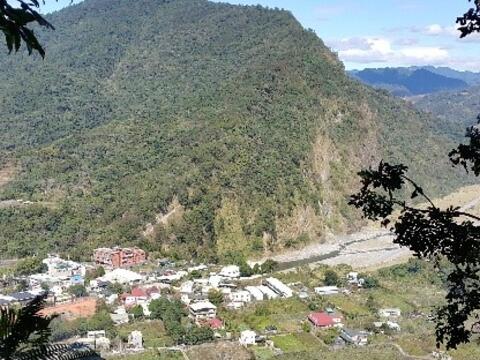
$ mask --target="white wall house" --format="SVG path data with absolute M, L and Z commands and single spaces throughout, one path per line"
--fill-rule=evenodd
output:
M 270 277 L 265 280 L 265 285 L 281 297 L 288 298 L 293 296 L 293 292 L 292 289 L 276 278 Z
M 97 279 L 102 281 L 114 283 L 125 284 L 129 284 L 131 285 L 139 283 L 143 280 L 143 276 L 135 272 L 128 270 L 119 268 L 108 272 L 103 276 Z
M 143 336 L 141 331 L 139 331 L 135 330 L 130 333 L 128 337 L 128 345 L 132 348 L 139 350 L 143 349 Z
M 314 288 L 315 293 L 319 295 L 325 296 L 326 295 L 332 295 L 339 294 L 340 291 L 338 287 L 336 286 L 325 286 L 321 287 L 318 287 Z
M 48 257 L 41 262 L 46 265 L 48 269 L 48 275 L 54 277 L 66 279 L 72 276 L 77 275 L 84 277 L 86 273 L 86 267 L 76 262 L 68 260 L 64 260 L 57 255 L 48 255 Z
M 219 275 L 223 277 L 234 278 L 239 278 L 240 276 L 240 270 L 239 266 L 235 265 L 230 265 L 222 268 L 219 274 Z
M 264 294 L 258 287 L 254 286 L 246 286 L 245 289 L 246 290 L 251 294 L 253 300 L 260 301 L 264 300 Z
M 264 285 L 262 285 L 257 287 L 264 295 L 267 299 L 275 299 L 279 297 L 279 295 L 268 287 Z
M 252 301 L 252 297 L 249 291 L 245 290 L 238 290 L 240 291 L 235 291 L 230 294 L 229 297 L 232 302 L 238 302 L 247 303 Z
M 256 334 L 254 331 L 250 330 L 246 330 L 241 332 L 239 341 L 241 345 L 247 346 L 248 345 L 255 345 Z
M 382 317 L 391 317 L 396 318 L 401 316 L 401 310 L 398 308 L 384 308 L 379 310 L 379 315 Z
M 189 306 L 189 310 L 190 316 L 196 320 L 196 321 L 200 320 L 211 319 L 216 317 L 216 306 L 214 305 L 209 301 L 198 301 L 200 302 L 195 302 L 190 304 Z

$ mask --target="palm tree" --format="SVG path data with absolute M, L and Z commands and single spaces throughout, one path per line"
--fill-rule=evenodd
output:
M 62 344 L 54 345 L 49 343 L 51 332 L 49 325 L 56 315 L 49 316 L 45 316 L 40 313 L 45 307 L 46 294 L 37 297 L 33 300 L 23 307 L 6 307 L 0 309 L 0 360 L 47 360 L 51 359 L 62 360 L 95 360 L 102 359 L 95 351 L 81 344 L 74 344 L 68 345 Z
M 51 321 L 57 316 L 45 316 L 41 315 L 41 311 L 45 306 L 45 295 L 37 297 L 33 300 L 23 307 L 7 307 L 0 309 L 0 359 L 11 360 L 18 356 L 23 352 L 36 348 L 42 347 L 48 343 L 51 333 L 49 326 Z

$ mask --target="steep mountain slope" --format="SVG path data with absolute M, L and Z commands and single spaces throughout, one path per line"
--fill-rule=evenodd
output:
M 464 81 L 456 78 L 452 78 L 441 75 L 426 68 L 386 68 L 382 69 L 366 69 L 359 71 L 353 71 L 349 73 L 354 77 L 369 85 L 386 89 L 398 96 L 410 96 L 433 93 L 448 90 L 455 90 L 467 88 L 468 84 Z
M 448 135 L 455 141 L 462 141 L 465 133 L 465 128 L 474 125 L 477 117 L 480 112 L 480 87 L 476 86 L 465 90 L 460 91 L 444 92 L 436 94 L 431 94 L 414 99 L 415 106 L 424 111 L 429 112 L 438 118 L 437 125 L 442 132 Z
M 220 258 L 231 252 L 270 251 L 320 238 L 332 231 L 347 231 L 358 224 L 358 215 L 347 204 L 347 197 L 357 185 L 356 171 L 381 159 L 412 164 L 413 175 L 433 193 L 445 192 L 459 183 L 444 157 L 453 144 L 438 132 L 433 119 L 401 101 L 349 79 L 342 65 L 314 33 L 304 30 L 289 12 L 212 3 L 202 0 L 87 0 L 50 16 L 58 31 L 41 34 L 47 50 L 47 60 L 18 55 L 1 58 L 0 83 L 0 150 L 3 154 L 0 166 L 16 170 L 0 190 L 0 256 L 17 256 L 48 251 L 67 251 L 75 257 L 88 257 L 92 248 L 99 245 L 135 244 L 174 256 Z

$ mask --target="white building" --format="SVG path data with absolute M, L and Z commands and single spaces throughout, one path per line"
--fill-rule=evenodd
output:
M 95 331 L 88 331 L 87 334 L 87 338 L 90 339 L 97 339 L 102 337 L 106 337 L 106 333 L 105 330 L 99 330 Z
M 113 312 L 115 313 L 110 314 L 110 316 L 115 325 L 125 324 L 129 322 L 129 316 L 124 306 L 120 306 Z
M 181 301 L 185 304 L 189 304 L 193 297 L 194 291 L 194 282 L 189 280 L 181 284 L 180 289 Z
M 124 301 L 125 305 L 125 306 L 129 307 L 133 306 L 137 304 L 137 298 L 135 296 L 129 295 L 131 296 L 126 296 Z
M 156 278 L 161 282 L 164 283 L 171 283 L 180 280 L 188 274 L 186 271 L 176 271 L 171 270 Z
M 143 277 L 139 274 L 135 272 L 129 270 L 118 268 L 107 273 L 102 277 L 97 279 L 106 282 L 116 283 L 123 284 L 129 284 L 131 285 L 139 283 L 143 280 Z
M 48 269 L 48 275 L 58 278 L 66 279 L 71 277 L 75 275 L 85 276 L 86 270 L 85 266 L 73 261 L 61 259 L 58 255 L 48 255 L 48 257 L 41 262 L 46 265 Z
M 266 286 L 280 296 L 285 298 L 289 298 L 293 296 L 293 292 L 292 289 L 276 278 L 270 277 L 265 280 L 265 282 Z
M 143 306 L 142 307 L 144 316 L 149 317 L 150 317 L 151 313 L 151 312 L 149 308 L 149 302 L 146 302 L 139 305 Z
M 339 294 L 340 291 L 338 287 L 336 286 L 325 286 L 321 287 L 318 287 L 314 288 L 315 293 L 319 295 L 332 295 Z
M 368 333 L 364 331 L 353 331 L 345 329 L 344 329 L 340 332 L 340 336 L 346 343 L 355 345 L 360 346 L 366 346 L 368 343 Z
M 379 315 L 382 317 L 389 317 L 396 318 L 401 316 L 401 310 L 398 308 L 385 308 L 379 310 Z
M 245 303 L 239 302 L 230 302 L 226 304 L 226 307 L 231 310 L 238 310 L 242 308 L 244 304 Z
M 136 350 L 142 350 L 143 348 L 143 336 L 141 331 L 133 331 L 129 334 L 128 339 L 128 346 Z
M 240 276 L 240 270 L 239 266 L 235 265 L 230 265 L 222 268 L 219 274 L 221 276 L 231 278 L 239 278 Z
M 190 304 L 189 307 L 190 316 L 194 318 L 196 321 L 200 320 L 211 319 L 216 317 L 216 306 L 214 305 L 209 301 L 198 301 L 200 302 L 195 302 Z
M 219 288 L 220 284 L 222 283 L 223 279 L 221 276 L 217 275 L 212 275 L 211 277 L 210 275 L 208 282 L 211 287 L 215 288 Z
M 197 266 L 190 267 L 187 269 L 188 273 L 190 273 L 194 271 L 203 271 L 208 269 L 207 265 L 201 264 Z
M 254 331 L 250 330 L 246 330 L 241 332 L 239 341 L 241 345 L 247 346 L 250 345 L 255 345 L 256 341 L 256 334 Z
M 349 272 L 347 275 L 347 281 L 352 282 L 358 282 L 358 274 L 359 276 L 358 272 Z
M 112 305 L 118 298 L 118 294 L 113 294 L 109 295 L 106 299 L 106 303 L 110 305 Z
M 245 289 L 246 290 L 250 293 L 252 298 L 257 301 L 261 301 L 264 300 L 264 294 L 258 287 L 252 286 L 246 286 Z
M 400 330 L 401 332 L 401 328 L 399 324 L 391 321 L 383 322 L 379 321 L 381 322 L 375 322 L 373 323 L 375 327 L 375 328 L 380 329 L 381 327 L 385 325 L 388 329 L 399 332 Z
M 230 293 L 229 297 L 232 302 L 247 303 L 252 301 L 252 296 L 250 292 L 246 290 L 239 290 L 241 291 L 237 291 Z
M 268 287 L 264 285 L 259 285 L 261 286 L 256 287 L 265 295 L 263 296 L 270 300 L 271 299 L 275 299 L 279 297 L 280 296 Z

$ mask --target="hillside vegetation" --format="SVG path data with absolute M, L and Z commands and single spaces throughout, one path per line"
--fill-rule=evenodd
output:
M 430 112 L 439 119 L 438 126 L 442 131 L 451 136 L 454 140 L 459 141 L 464 136 L 466 128 L 476 124 L 476 118 L 480 112 L 480 86 L 475 86 L 462 91 L 455 91 L 443 92 L 436 94 L 430 94 L 414 100 L 416 106 L 423 111 Z
M 231 253 L 272 251 L 322 238 L 327 232 L 352 230 L 359 222 L 359 217 L 345 202 L 357 183 L 356 171 L 381 159 L 412 164 L 412 175 L 433 193 L 445 193 L 460 183 L 446 160 L 446 152 L 455 145 L 436 129 L 433 118 L 386 94 L 366 87 L 348 77 L 337 58 L 312 31 L 304 30 L 288 11 L 213 3 L 203 0 L 88 0 L 49 16 L 57 31 L 39 34 L 48 54 L 45 61 L 28 55 L 2 56 L 0 79 L 0 166 L 15 170 L 0 188 L 0 256 L 17 257 L 50 251 L 67 251 L 75 258 L 89 258 L 91 249 L 98 245 L 131 244 L 169 255 L 217 260 Z M 10 199 L 24 200 L 11 206 Z

